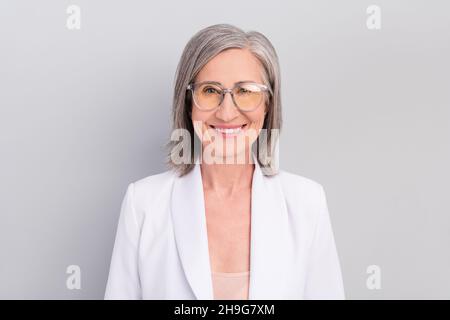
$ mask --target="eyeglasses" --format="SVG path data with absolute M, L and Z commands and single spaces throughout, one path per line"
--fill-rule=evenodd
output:
M 226 93 L 230 93 L 234 104 L 239 110 L 247 112 L 256 110 L 260 105 L 264 97 L 264 93 L 270 89 L 265 85 L 253 82 L 245 81 L 238 82 L 230 89 L 224 88 L 219 82 L 209 81 L 203 81 L 205 82 L 192 83 L 187 86 L 187 90 L 191 90 L 194 103 L 199 110 L 210 111 L 219 107 L 223 101 Z

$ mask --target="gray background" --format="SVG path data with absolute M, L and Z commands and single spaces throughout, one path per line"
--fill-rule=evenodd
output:
M 224 22 L 263 32 L 275 45 L 281 62 L 284 123 L 280 145 L 281 168 L 321 182 L 327 193 L 348 299 L 450 298 L 450 205 L 448 200 L 450 151 L 449 103 L 450 5 L 448 1 L 226 1 L 222 3 L 207 1 L 56 1 L 34 1 L 2 0 L 0 4 L 0 215 L 0 298 L 87 299 L 103 298 L 120 206 L 128 183 L 164 170 L 162 146 L 169 133 L 169 119 L 174 71 L 184 45 L 196 31 L 209 25 Z M 72 264 L 80 265 L 82 272 L 82 290 L 67 290 L 65 268 Z M 366 9 L 371 3 L 381 6 L 381 31 L 367 30 Z M 379 264 L 382 272 L 381 290 L 369 290 L 366 286 L 366 267 Z M 67 8 L 71 3 L 81 6 L 81 30 L 71 31 L 66 28 Z

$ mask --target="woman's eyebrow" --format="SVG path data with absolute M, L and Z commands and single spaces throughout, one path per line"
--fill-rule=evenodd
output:
M 204 81 L 199 82 L 202 83 L 207 83 L 216 84 L 222 86 L 224 85 L 220 82 L 211 80 L 206 80 Z M 240 80 L 242 81 L 235 82 L 234 85 L 242 83 L 249 82 L 255 83 L 258 81 L 252 80 Z
M 206 81 L 202 81 L 198 83 L 203 83 L 216 84 L 222 86 L 223 86 L 223 84 L 217 81 L 213 81 L 205 80 Z
M 247 82 L 258 83 L 258 81 L 252 80 L 241 80 L 243 81 L 239 81 L 234 84 L 238 84 Z

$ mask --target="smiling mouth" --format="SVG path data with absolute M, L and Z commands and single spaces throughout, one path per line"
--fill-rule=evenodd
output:
M 247 124 L 245 124 L 239 127 L 231 128 L 216 127 L 212 125 L 210 125 L 208 126 L 216 131 L 216 132 L 227 136 L 232 135 L 236 135 L 242 132 L 245 127 L 246 129 Z

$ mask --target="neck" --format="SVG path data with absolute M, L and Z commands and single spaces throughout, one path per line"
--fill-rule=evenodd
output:
M 227 196 L 231 196 L 242 190 L 251 188 L 255 164 L 250 163 L 242 164 L 211 164 L 201 163 L 200 166 L 203 185 L 204 189 L 217 191 Z

